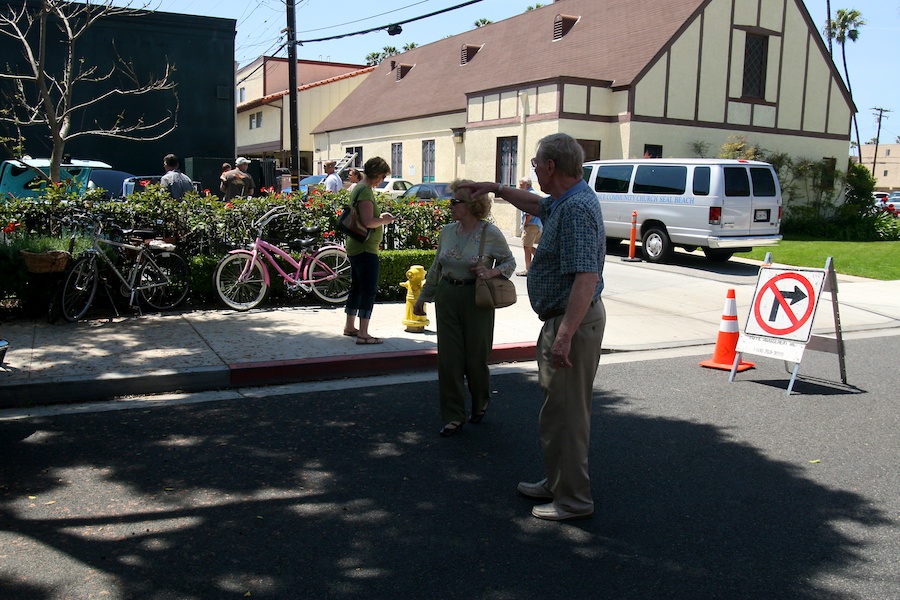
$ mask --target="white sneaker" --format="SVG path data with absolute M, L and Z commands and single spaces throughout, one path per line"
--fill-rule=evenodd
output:
M 535 506 L 532 510 L 532 515 L 537 518 L 547 520 L 555 521 L 575 519 L 584 519 L 592 516 L 593 511 L 582 513 L 577 513 L 569 511 L 558 506 L 554 503 Z

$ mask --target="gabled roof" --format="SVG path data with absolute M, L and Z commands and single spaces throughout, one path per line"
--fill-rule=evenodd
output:
M 329 78 L 324 80 L 298 86 L 297 90 L 300 92 L 342 80 L 370 73 L 376 68 L 373 65 L 365 68 Z M 283 90 L 281 91 L 248 101 L 244 103 L 238 104 L 236 108 L 237 112 L 242 112 L 265 105 L 282 98 L 288 94 L 290 90 Z
M 508 88 L 565 77 L 593 80 L 617 87 L 628 87 L 709 0 L 640 0 L 632 3 L 619 0 L 559 0 L 543 7 L 417 48 L 386 60 L 327 117 L 315 128 L 314 133 L 384 122 L 466 111 L 466 94 L 488 90 Z M 577 17 L 577 21 L 564 36 L 554 42 L 554 23 L 558 14 Z M 465 47 L 481 47 L 474 55 L 470 50 L 467 64 L 461 65 L 461 51 Z M 393 64 L 408 67 L 399 82 Z

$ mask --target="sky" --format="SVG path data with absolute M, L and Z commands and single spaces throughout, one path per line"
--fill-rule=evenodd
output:
M 422 45 L 472 29 L 479 19 L 498 21 L 517 15 L 539 2 L 535 0 L 479 0 L 466 6 L 403 25 L 401 35 L 390 36 L 384 30 L 330 41 L 314 42 L 310 40 L 343 35 L 413 19 L 461 5 L 472 0 L 381 0 L 377 2 L 357 0 L 296 0 L 296 39 L 309 41 L 298 48 L 297 58 L 359 64 L 365 64 L 366 56 L 387 46 L 401 47 L 410 43 Z M 900 77 L 894 61 L 900 59 L 897 41 L 900 37 L 900 0 L 831 0 L 832 13 L 841 8 L 859 10 L 866 24 L 860 28 L 858 41 L 846 43 L 847 63 L 854 100 L 857 106 L 860 138 L 864 144 L 876 136 L 877 127 L 876 108 L 884 108 L 880 137 L 881 143 L 897 143 L 900 136 Z M 237 20 L 236 61 L 242 66 L 262 55 L 287 56 L 282 46 L 285 38 L 281 30 L 287 26 L 285 0 L 150 0 L 149 8 L 162 11 L 229 18 Z M 803 0 L 814 21 L 822 29 L 826 19 L 826 0 Z M 844 73 L 840 45 L 834 44 L 834 59 L 839 72 Z M 552 4 L 552 0 L 543 0 L 544 5 Z

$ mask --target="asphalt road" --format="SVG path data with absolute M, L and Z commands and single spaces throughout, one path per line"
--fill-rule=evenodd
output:
M 591 520 L 566 523 L 543 522 L 530 517 L 531 500 L 515 495 L 516 482 L 542 477 L 536 422 L 541 398 L 532 369 L 494 375 L 495 399 L 484 422 L 446 440 L 440 437 L 434 377 L 368 379 L 364 387 L 274 388 L 207 402 L 125 404 L 127 410 L 82 413 L 70 408 L 26 419 L 0 419 L 0 597 L 22 599 L 432 598 L 525 599 L 568 598 L 653 599 L 900 599 L 900 461 L 896 460 L 900 442 L 900 375 L 894 363 L 899 336 L 847 340 L 849 385 L 840 384 L 836 356 L 808 351 L 792 396 L 784 395 L 789 377 L 781 362 L 765 359 L 730 383 L 726 372 L 700 368 L 697 355 L 622 363 L 604 356 L 596 382 L 591 467 L 597 512 Z

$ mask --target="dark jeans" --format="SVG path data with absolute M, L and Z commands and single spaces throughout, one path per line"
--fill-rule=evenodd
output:
M 349 257 L 351 268 L 351 284 L 345 310 L 346 314 L 357 315 L 362 319 L 370 319 L 372 314 L 378 285 L 380 264 L 378 255 L 366 252 Z

